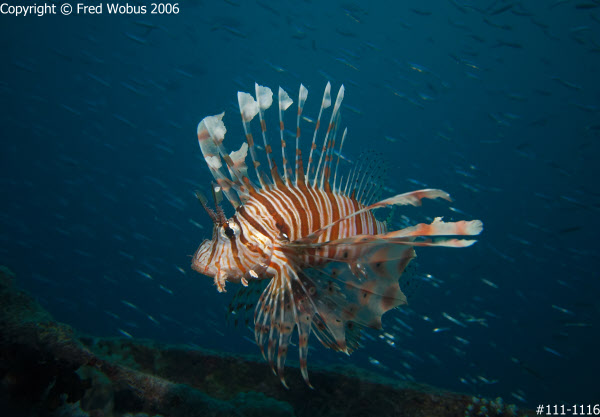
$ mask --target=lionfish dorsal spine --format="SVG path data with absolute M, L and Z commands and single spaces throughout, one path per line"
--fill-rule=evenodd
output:
M 359 165 L 360 165 L 360 161 L 359 163 L 355 164 L 348 176 L 346 180 L 346 182 L 343 193 L 344 195 L 348 195 L 350 184 L 352 184 L 355 175 Z
M 284 129 L 283 112 L 289 108 L 293 102 L 293 101 L 285 91 L 283 88 L 279 87 L 278 92 L 279 115 L 280 135 L 282 152 L 282 156 L 284 176 L 285 184 L 289 186 L 290 184 L 288 177 L 287 159 L 285 150 L 286 148 L 286 144 L 284 136 Z
M 255 87 L 256 101 L 258 105 L 258 112 L 265 151 L 268 161 L 269 171 L 273 172 L 273 163 L 271 157 L 272 150 L 267 137 L 267 133 L 266 122 L 264 118 L 264 111 L 269 108 L 272 104 L 273 100 L 273 94 L 271 89 L 267 87 L 261 86 L 257 83 L 255 83 Z
M 301 84 L 299 89 L 296 134 L 295 167 L 293 173 L 287 164 L 284 113 L 294 102 L 283 88 L 279 87 L 278 94 L 279 128 L 282 157 L 283 179 L 280 175 L 269 142 L 265 112 L 273 103 L 273 91 L 269 88 L 255 83 L 255 96 L 245 92 L 238 92 L 238 103 L 246 141 L 239 150 L 227 154 L 223 144 L 226 128 L 222 121 L 223 114 L 207 117 L 199 124 L 198 135 L 200 146 L 208 166 L 218 185 L 222 188 L 225 195 L 235 208 L 247 200 L 256 187 L 250 179 L 245 160 L 249 152 L 260 189 L 277 188 L 285 186 L 303 187 L 307 185 L 322 191 L 331 192 L 331 170 L 340 118 L 342 101 L 344 96 L 344 85 L 340 87 L 320 149 L 318 162 L 314 153 L 317 148 L 317 137 L 324 111 L 332 105 L 331 84 L 328 82 L 325 88 L 318 117 L 315 126 L 306 171 L 304 167 L 300 145 L 301 128 L 300 123 L 308 92 L 305 86 Z M 261 170 L 254 137 L 252 131 L 252 119 L 258 117 L 270 174 L 270 178 Z M 221 159 L 225 162 L 230 178 L 223 172 Z M 340 146 L 336 167 L 337 172 L 342 146 Z
M 321 176 L 320 189 L 327 192 L 331 192 L 333 188 L 331 186 L 331 166 L 333 159 L 333 154 L 337 138 L 338 130 L 340 124 L 341 116 L 341 112 L 338 111 L 333 122 L 329 124 L 332 125 L 331 131 L 333 132 L 331 140 L 328 141 L 325 153 L 325 157 L 323 170 L 321 172 Z
M 324 162 L 323 170 L 321 176 L 321 180 L 319 185 L 319 189 L 323 190 L 324 179 L 326 170 L 326 167 L 328 164 L 327 156 L 329 148 L 328 147 L 328 141 L 333 129 L 336 124 L 339 111 L 344 95 L 344 87 L 345 86 L 341 85 L 337 95 L 335 104 L 331 115 L 329 124 L 324 138 L 322 147 L 313 182 L 313 187 L 316 187 L 319 176 L 319 172 L 321 167 L 321 163 Z
M 342 152 L 343 147 L 347 133 L 347 128 L 345 128 L 342 137 L 337 157 L 336 166 L 334 174 L 334 178 L 333 182 L 332 187 L 333 192 L 339 192 L 339 185 L 337 191 L 336 188 L 337 176 L 340 159 Z M 342 180 L 340 180 L 341 184 Z
M 367 183 L 367 179 L 370 174 L 368 174 L 377 168 L 374 165 L 374 159 L 365 162 L 363 173 L 362 171 L 359 176 L 360 182 L 358 185 L 356 193 L 356 200 L 360 202 L 362 201 L 363 194 Z
M 327 109 L 331 104 L 331 97 L 330 93 L 331 85 L 329 81 L 325 88 L 321 105 L 317 119 L 314 132 L 308 160 L 308 163 L 305 176 L 310 185 L 310 170 L 313 159 L 313 152 L 317 147 L 316 143 L 316 139 L 320 126 L 321 117 L 324 109 Z
M 259 169 L 260 163 L 257 159 L 254 141 L 250 126 L 251 120 L 255 117 L 258 112 L 258 105 L 254 99 L 250 94 L 243 92 L 238 92 L 238 103 L 244 131 L 251 157 L 253 165 L 255 171 L 260 185 L 264 188 L 265 186 L 264 180 Z
M 305 102 L 306 102 L 308 94 L 308 90 L 301 83 L 299 90 L 298 107 L 297 118 L 296 141 L 295 168 L 295 172 L 294 185 L 297 186 L 300 184 L 304 184 L 304 174 L 303 169 L 302 156 L 299 143 L 301 134 L 300 122 Z
M 367 205 L 371 204 L 378 196 L 377 194 L 381 187 L 381 183 L 380 179 L 386 169 L 386 166 L 382 164 L 376 164 L 376 167 L 370 175 L 375 179 L 370 182 L 369 187 L 365 192 L 362 197 L 361 202 Z
M 202 120 L 198 126 L 197 133 L 199 145 L 211 173 L 231 204 L 236 208 L 240 205 L 240 200 L 234 191 L 241 195 L 245 195 L 243 184 L 234 180 L 227 178 L 222 169 L 221 156 L 228 156 L 223 149 L 222 144 L 226 130 L 222 120 L 224 113 L 219 115 L 207 117 Z M 225 158 L 226 163 L 232 163 L 231 158 Z M 236 170 L 236 167 L 227 165 L 230 170 Z

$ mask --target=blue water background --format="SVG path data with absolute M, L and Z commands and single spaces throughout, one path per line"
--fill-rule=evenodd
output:
M 225 310 L 235 286 L 225 295 L 218 294 L 210 279 L 192 272 L 189 258 L 203 239 L 211 236 L 211 222 L 194 197 L 196 187 L 208 192 L 211 178 L 197 144 L 195 128 L 202 117 L 226 111 L 226 148 L 236 151 L 244 140 L 235 98 L 238 90 L 253 92 L 254 81 L 275 89 L 281 84 L 295 100 L 300 82 L 310 89 L 305 114 L 315 118 L 326 81 L 347 87 L 342 119 L 349 132 L 343 154 L 353 162 L 364 148 L 381 151 L 389 165 L 384 196 L 424 187 L 442 188 L 452 195 L 454 203 L 426 202 L 423 208 L 396 209 L 396 223 L 403 213 L 416 222 L 443 215 L 446 220 L 481 219 L 486 227 L 477 244 L 469 249 L 419 248 L 418 272 L 431 275 L 410 300 L 409 307 L 384 316 L 385 336 L 372 331 L 363 349 L 348 357 L 326 351 L 314 339 L 308 362 L 357 365 L 391 377 L 491 397 L 528 406 L 562 402 L 584 404 L 598 402 L 600 288 L 598 268 L 600 95 L 600 5 L 594 1 L 463 2 L 456 0 L 389 2 L 230 1 L 181 2 L 179 15 L 111 15 L 87 16 L 0 16 L 1 173 L 0 262 L 16 271 L 19 285 L 32 293 L 57 319 L 96 335 L 144 338 L 256 355 L 252 332 L 225 327 Z M 271 111 L 272 139 L 277 144 L 276 111 Z M 293 115 L 286 120 L 294 131 Z

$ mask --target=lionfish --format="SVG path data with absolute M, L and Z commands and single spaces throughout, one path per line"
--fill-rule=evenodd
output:
M 192 268 L 201 274 L 212 277 L 219 292 L 224 292 L 227 281 L 244 285 L 236 296 L 246 301 L 230 306 L 230 310 L 249 309 L 255 302 L 254 321 L 255 340 L 263 356 L 287 389 L 283 370 L 292 335 L 296 329 L 300 369 L 305 382 L 310 386 L 307 368 L 308 341 L 312 332 L 325 347 L 349 354 L 358 347 L 362 328 L 382 329 L 381 317 L 384 313 L 408 302 L 398 281 L 415 254 L 414 246 L 468 247 L 476 241 L 450 237 L 479 235 L 483 228 L 480 220 L 449 222 L 437 218 L 430 224 L 420 224 L 389 232 L 386 223 L 376 219 L 371 210 L 388 206 L 408 205 L 419 206 L 422 200 L 439 198 L 451 201 L 449 194 L 439 189 L 422 189 L 373 202 L 381 185 L 371 174 L 372 164 L 361 172 L 355 168 L 344 180 L 337 177 L 341 151 L 348 131 L 344 128 L 338 152 L 335 147 L 340 119 L 340 109 L 344 95 L 343 84 L 339 89 L 317 161 L 317 138 L 323 112 L 332 105 L 331 85 L 327 82 L 315 127 L 306 170 L 300 148 L 300 122 L 309 90 L 300 84 L 296 121 L 295 169 L 287 166 L 283 113 L 294 102 L 280 86 L 278 93 L 279 127 L 283 169 L 280 175 L 267 138 L 265 112 L 273 103 L 272 89 L 255 84 L 255 96 L 238 91 L 238 100 L 246 141 L 239 150 L 227 154 L 223 145 L 226 129 L 222 120 L 225 113 L 204 118 L 198 125 L 197 136 L 202 153 L 216 182 L 213 186 L 214 209 L 208 206 L 207 198 L 197 191 L 197 196 L 214 223 L 212 240 L 204 240 L 193 257 Z M 250 124 L 258 114 L 271 178 L 261 170 Z M 220 204 L 223 194 L 235 209 L 235 214 L 227 219 Z M 246 162 L 249 150 L 257 181 L 250 180 Z M 223 171 L 224 160 L 229 176 Z

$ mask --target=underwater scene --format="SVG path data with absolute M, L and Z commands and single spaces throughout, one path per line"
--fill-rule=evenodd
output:
M 178 3 L 8 0 L 0 6 L 1 59 L 0 68 L 1 131 L 0 286 L 0 405 L 11 415 L 191 415 L 561 415 L 600 415 L 600 334 L 600 254 L 596 237 L 600 229 L 600 0 L 506 0 L 356 1 L 183 0 Z

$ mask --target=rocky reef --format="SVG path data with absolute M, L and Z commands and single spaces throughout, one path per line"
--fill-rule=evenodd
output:
M 470 415 L 505 416 L 523 416 L 525 412 L 503 404 L 500 399 L 492 401 L 440 390 L 427 386 L 389 381 L 363 371 L 343 369 L 312 369 L 311 380 L 318 389 L 312 390 L 302 382 L 299 372 L 290 372 L 287 377 L 292 389 L 286 390 L 265 363 L 241 357 L 129 339 L 106 339 L 80 335 L 67 325 L 57 322 L 29 296 L 15 287 L 13 274 L 7 268 L 0 268 L 0 407 L 6 416 L 164 416 L 175 417 L 198 416 L 298 416 L 466 416 Z

